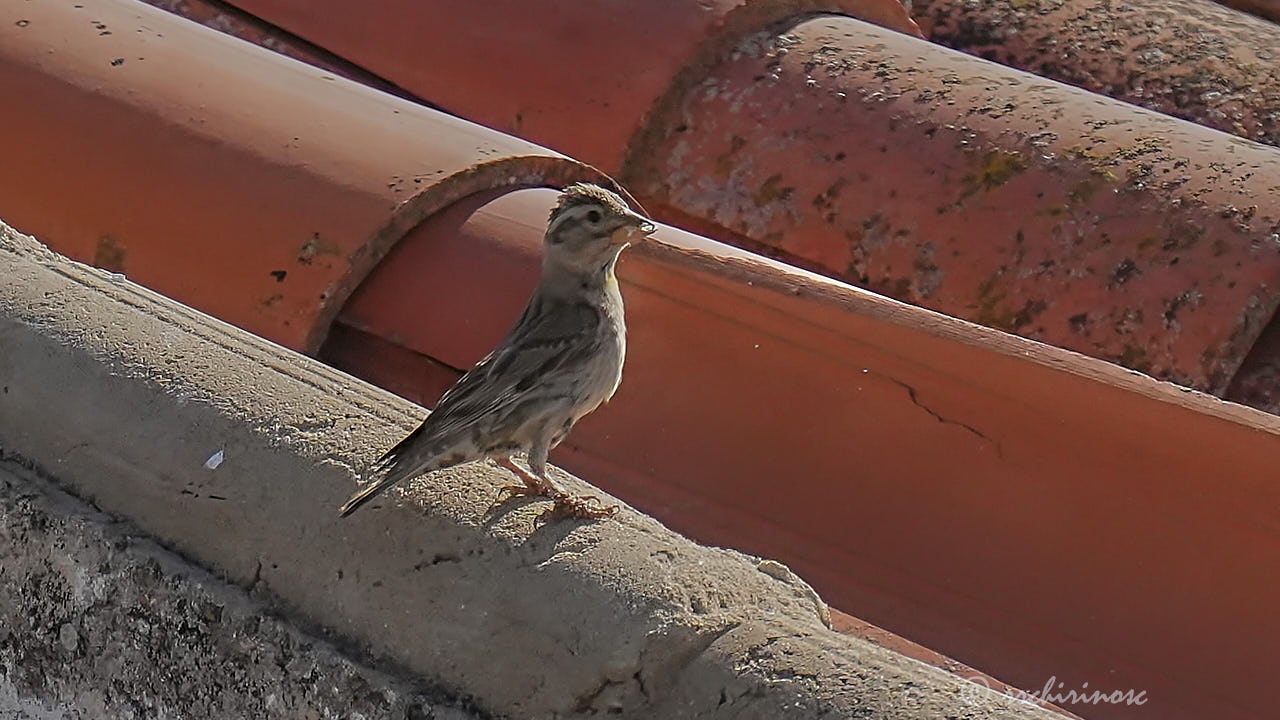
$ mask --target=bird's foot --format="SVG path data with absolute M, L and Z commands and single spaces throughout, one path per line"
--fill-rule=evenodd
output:
M 521 497 L 553 497 L 564 492 L 547 479 L 542 478 L 521 468 L 508 458 L 501 458 L 496 461 L 500 466 L 511 471 L 519 477 L 523 484 L 505 486 L 499 492 L 499 502 Z
M 551 496 L 555 504 L 542 515 L 549 519 L 569 518 L 594 520 L 609 518 L 617 514 L 620 506 L 614 505 L 603 505 L 595 495 L 574 496 L 564 492 Z
M 549 479 L 529 472 L 518 466 L 509 458 L 499 458 L 495 461 L 502 467 L 509 469 L 521 479 L 522 484 L 509 485 L 500 490 L 496 504 L 523 497 L 533 498 L 544 497 L 553 500 L 553 505 L 539 517 L 551 520 L 566 518 L 598 520 L 614 516 L 619 510 L 617 505 L 607 506 L 602 504 L 595 495 L 574 496 Z
M 524 482 L 520 484 L 513 484 L 505 486 L 499 490 L 498 502 L 504 502 L 519 498 L 553 497 L 557 490 L 548 484 L 528 481 L 530 480 L 523 478 Z
M 505 486 L 499 490 L 497 501 L 500 503 L 519 498 L 528 498 L 549 497 L 554 493 L 551 489 L 524 483 L 526 484 L 514 484 Z

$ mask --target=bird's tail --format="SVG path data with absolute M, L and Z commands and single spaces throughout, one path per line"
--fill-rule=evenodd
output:
M 383 477 L 383 478 L 356 493 L 340 509 L 340 517 L 346 517 L 396 483 L 399 478 Z
M 353 495 L 340 509 L 340 517 L 346 517 L 373 499 L 392 486 L 416 473 L 408 472 L 402 457 L 401 446 L 397 445 L 386 453 L 376 462 L 372 465 L 366 473 L 366 477 L 377 477 L 376 481 Z

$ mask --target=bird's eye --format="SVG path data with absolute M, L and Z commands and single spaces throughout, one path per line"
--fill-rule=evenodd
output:
M 587 218 L 590 223 L 597 223 L 600 221 L 602 216 L 600 212 L 596 210 L 592 210 L 587 213 Z

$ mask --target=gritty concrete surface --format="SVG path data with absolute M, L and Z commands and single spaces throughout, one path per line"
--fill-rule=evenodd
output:
M 494 504 L 509 477 L 495 468 L 475 464 L 422 479 L 345 521 L 335 510 L 357 484 L 357 472 L 423 416 L 419 407 L 100 271 L 67 261 L 6 227 L 0 230 L 0 361 L 0 448 L 111 516 L 121 518 L 191 561 L 267 599 L 276 613 L 377 664 L 493 716 L 551 718 L 612 714 L 627 718 L 933 717 L 976 718 L 1049 718 L 1053 713 L 973 690 L 962 678 L 825 627 L 822 606 L 803 582 L 774 563 L 727 550 L 699 546 L 629 508 L 606 522 L 545 522 L 545 501 Z M 562 478 L 571 488 L 590 489 L 575 478 Z
M 64 493 L 12 460 L 0 462 L 0 717 L 41 719 L 156 718 L 387 718 L 461 720 L 477 716 L 442 702 L 439 695 L 350 661 L 328 643 L 299 631 L 243 590 L 194 567 L 128 526 Z

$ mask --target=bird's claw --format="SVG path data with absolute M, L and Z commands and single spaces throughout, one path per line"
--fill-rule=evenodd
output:
M 548 489 L 526 484 L 513 484 L 505 486 L 499 490 L 498 497 L 496 502 L 500 503 L 519 498 L 532 498 L 545 497 L 549 495 Z
M 547 498 L 553 501 L 552 506 L 538 516 L 543 520 L 576 519 L 598 520 L 615 516 L 620 508 L 616 505 L 603 505 L 595 495 L 574 496 L 562 491 L 548 491 L 523 484 L 513 484 L 501 488 L 494 505 L 520 498 Z
M 595 495 L 573 496 L 548 478 L 530 473 L 517 466 L 508 457 L 497 460 L 499 465 L 510 470 L 522 480 L 521 484 L 508 485 L 500 489 L 495 505 L 518 498 L 535 498 L 544 497 L 553 500 L 552 507 L 543 512 L 540 517 L 551 520 L 565 518 L 596 520 L 614 516 L 619 508 L 615 505 L 609 506 L 603 505 Z
M 553 519 L 566 518 L 595 520 L 609 518 L 615 516 L 619 510 L 618 505 L 603 505 L 597 497 L 593 495 L 574 496 L 567 493 L 561 493 L 553 496 L 553 506 L 542 515 Z

